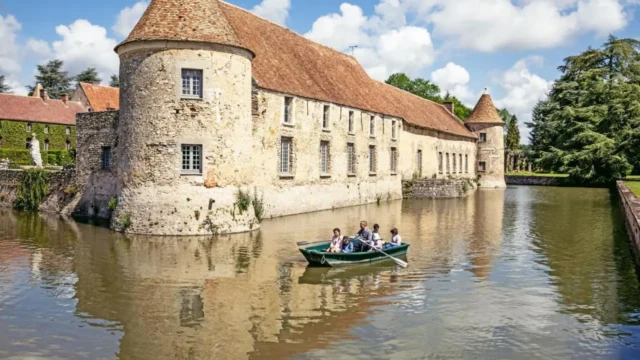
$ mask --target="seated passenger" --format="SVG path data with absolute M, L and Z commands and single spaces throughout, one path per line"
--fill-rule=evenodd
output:
M 358 233 L 353 237 L 359 240 L 360 244 L 359 251 L 365 252 L 369 250 L 373 239 L 371 231 L 367 228 L 368 224 L 366 221 L 361 221 L 360 225 L 360 229 Z
M 398 232 L 398 230 L 397 228 L 393 228 L 391 231 L 392 237 L 390 243 L 387 244 L 386 247 L 393 247 L 402 245 L 402 239 Z
M 354 251 L 354 245 L 349 238 L 344 238 L 342 245 L 342 253 L 353 253 Z
M 375 223 L 374 228 L 372 235 L 372 248 L 369 249 L 369 251 L 381 250 L 383 247 L 383 242 L 380 233 L 379 234 L 380 227 L 377 223 L 376 225 Z
M 342 251 L 342 245 L 344 237 L 342 236 L 341 235 L 341 231 L 338 227 L 333 230 L 333 235 L 329 249 L 327 249 L 327 252 L 334 253 L 338 253 Z

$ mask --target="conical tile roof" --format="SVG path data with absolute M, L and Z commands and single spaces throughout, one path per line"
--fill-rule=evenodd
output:
M 118 47 L 130 42 L 145 40 L 195 41 L 235 46 L 244 48 L 221 8 L 219 0 L 152 0 L 142 17 L 125 41 L 121 43 Z
M 474 109 L 472 113 L 465 122 L 468 124 L 479 123 L 500 124 L 504 124 L 504 123 L 497 110 L 492 100 L 491 96 L 487 92 L 481 96 L 481 97 Z

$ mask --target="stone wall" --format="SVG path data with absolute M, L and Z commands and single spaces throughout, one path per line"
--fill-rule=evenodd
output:
M 420 180 L 415 180 L 403 181 L 403 194 L 404 198 L 432 199 L 443 198 L 457 198 L 466 197 L 476 189 L 476 183 L 469 179 L 424 179 Z
M 504 129 L 502 125 L 494 124 L 475 123 L 468 125 L 479 138 L 482 133 L 486 134 L 486 142 L 477 142 L 477 162 L 475 165 L 477 169 L 479 185 L 482 188 L 502 188 L 506 187 L 504 176 L 505 174 L 504 170 L 505 166 L 504 153 Z M 485 171 L 480 170 L 480 162 L 485 162 Z
M 49 172 L 50 180 L 50 186 L 49 184 L 50 193 L 39 207 L 39 211 L 60 213 L 64 215 L 68 215 L 73 207 L 74 202 L 79 192 L 75 184 L 75 178 L 76 174 L 74 169 L 69 168 L 61 171 L 55 171 Z M 0 170 L 0 207 L 7 208 L 12 208 L 15 201 L 17 192 L 23 172 L 22 170 Z
M 79 114 L 77 118 L 78 135 L 77 140 L 78 146 L 76 158 L 77 177 L 76 182 L 78 187 L 82 189 L 82 196 L 76 205 L 74 211 L 75 216 L 95 217 L 109 219 L 111 212 L 108 205 L 112 198 L 117 197 L 118 192 L 117 185 L 117 177 L 115 171 L 118 160 L 118 148 L 117 129 L 119 118 L 119 111 L 107 111 L 105 112 L 91 112 Z M 105 148 L 111 148 L 111 167 L 103 170 L 103 153 Z
M 624 214 L 629 235 L 633 245 L 634 251 L 636 255 L 636 260 L 640 261 L 640 200 L 627 186 L 623 181 L 617 181 L 617 189 L 621 199 L 621 204 Z

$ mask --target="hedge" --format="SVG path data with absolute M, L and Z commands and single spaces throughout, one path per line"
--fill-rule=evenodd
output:
M 53 165 L 62 166 L 75 163 L 75 160 L 73 156 L 74 151 L 60 150 L 55 151 L 45 151 L 41 152 L 43 163 L 43 165 Z M 12 165 L 32 165 L 31 155 L 29 150 L 4 149 L 0 149 L 0 160 L 5 159 L 9 159 Z
M 31 134 L 35 133 L 40 143 L 41 150 L 44 150 L 44 143 L 48 140 L 50 150 L 66 150 L 66 142 L 69 141 L 71 149 L 76 147 L 76 126 L 46 124 L 40 123 L 31 123 L 20 121 L 0 120 L 0 137 L 1 143 L 0 148 L 5 149 L 21 149 L 25 150 L 27 139 L 31 138 Z M 68 126 L 70 129 L 70 135 L 65 134 Z M 28 123 L 31 124 L 31 130 L 27 130 Z M 44 131 L 48 125 L 48 133 Z

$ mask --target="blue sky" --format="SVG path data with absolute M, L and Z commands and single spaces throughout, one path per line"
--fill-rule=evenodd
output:
M 431 80 L 472 106 L 485 87 L 489 89 L 498 106 L 508 108 L 526 121 L 534 104 L 544 97 L 558 73 L 557 69 L 564 57 L 578 53 L 590 46 L 599 47 L 610 33 L 620 37 L 637 37 L 640 27 L 635 17 L 636 0 L 352 0 L 348 1 L 328 0 L 319 1 L 299 0 L 231 0 L 230 2 L 290 28 L 314 40 L 346 52 L 351 44 L 359 47 L 352 52 L 372 77 L 383 79 L 391 73 L 399 71 Z M 0 74 L 5 76 L 18 93 L 24 92 L 24 85 L 32 85 L 35 65 L 52 58 L 63 58 L 71 74 L 89 66 L 95 66 L 105 79 L 117 70 L 117 57 L 111 50 L 124 36 L 144 10 L 148 0 L 124 0 L 96 1 L 88 8 L 88 1 L 72 0 L 57 2 L 49 0 L 0 0 L 0 62 Z

